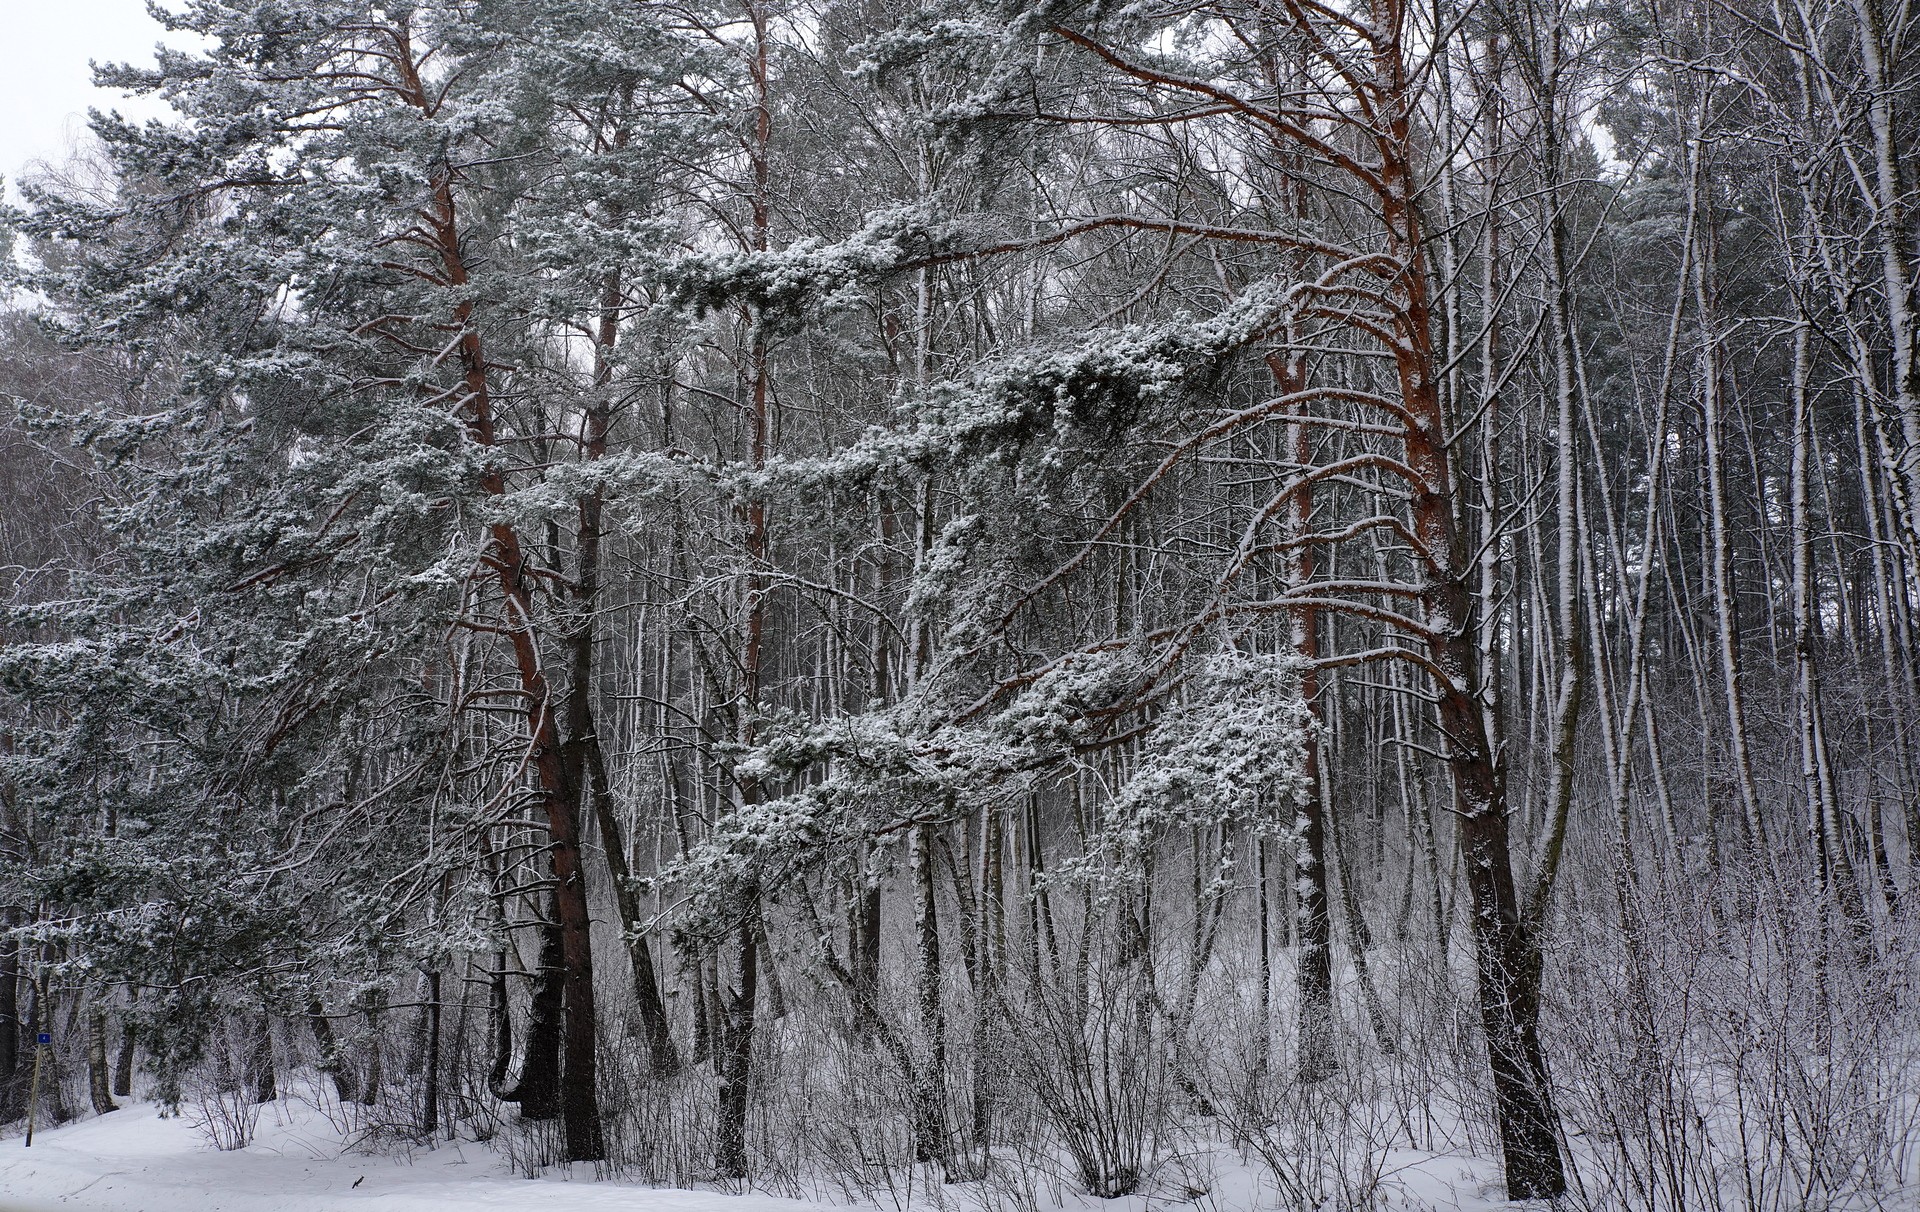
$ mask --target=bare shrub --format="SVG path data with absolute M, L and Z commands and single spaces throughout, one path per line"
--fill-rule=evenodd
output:
M 1393 1064 L 1374 1050 L 1363 1028 L 1338 1016 L 1333 1037 L 1336 1056 L 1326 1075 L 1311 1081 L 1301 1081 L 1299 1059 L 1270 1049 L 1269 1026 L 1244 996 L 1251 991 L 1224 982 L 1203 1002 L 1194 1033 L 1195 1071 L 1203 1075 L 1207 1100 L 1231 1141 L 1256 1160 L 1272 1184 L 1278 1208 L 1360 1210 L 1377 1206 L 1389 1152 L 1401 1132 L 1391 1086 Z M 1273 1023 L 1290 1023 L 1297 1010 L 1284 995 L 1274 1007 Z M 1295 1034 L 1283 1027 L 1283 1038 Z
M 1084 989 L 1064 981 L 1051 984 L 1029 982 L 1010 993 L 1005 1036 L 1018 1080 L 1036 1101 L 1075 1166 L 1085 1191 L 1099 1198 L 1114 1198 L 1136 1192 L 1152 1171 L 1170 1124 L 1169 1048 L 1154 1008 L 1150 974 L 1142 963 L 1096 964 Z
M 182 1081 L 182 1109 L 189 1122 L 213 1148 L 223 1151 L 243 1150 L 252 1142 L 262 1106 L 256 1085 L 258 1038 L 244 1017 L 229 1020 L 209 1035 L 202 1063 L 185 1074 Z
M 1755 863 L 1726 869 L 1707 897 L 1692 882 L 1665 874 L 1643 886 L 1628 930 L 1586 917 L 1568 926 L 1580 963 L 1568 966 L 1563 1003 L 1551 1021 L 1564 1084 L 1563 1109 L 1589 1155 L 1584 1169 L 1589 1207 L 1667 1212 L 1726 1207 L 1760 1211 L 1878 1206 L 1916 1181 L 1910 1146 L 1920 1125 L 1920 1043 L 1912 1035 L 1915 992 L 1909 975 L 1920 958 L 1911 922 L 1881 921 L 1863 938 L 1841 917 L 1813 871 Z
M 815 1185 L 849 1201 L 871 1202 L 904 1210 L 916 1194 L 911 1080 L 869 1035 L 852 1029 L 848 1014 L 831 995 L 792 1003 L 778 1026 L 777 1051 L 768 1062 L 783 1080 L 777 1088 L 770 1088 L 767 1151 L 795 1179 L 806 1173 Z

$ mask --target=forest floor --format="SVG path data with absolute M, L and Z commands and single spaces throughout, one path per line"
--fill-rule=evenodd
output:
M 323 1116 L 300 1102 L 283 1100 L 264 1110 L 253 1143 L 243 1150 L 218 1152 L 184 1116 L 162 1118 L 153 1103 L 133 1103 L 116 1112 L 37 1132 L 29 1150 L 15 1127 L 0 1142 L 0 1212 L 404 1212 L 595 1212 L 641 1208 L 648 1212 L 824 1212 L 835 1206 L 760 1195 L 737 1196 L 718 1191 L 667 1189 L 622 1182 L 597 1182 L 554 1172 L 536 1181 L 514 1176 L 507 1158 L 487 1145 L 459 1141 L 400 1157 L 347 1149 L 341 1133 Z M 1512 1206 L 1498 1199 L 1497 1167 L 1480 1158 L 1407 1153 L 1397 1157 L 1382 1186 L 1384 1207 L 1439 1212 L 1483 1212 Z M 1224 1157 L 1209 1168 L 1208 1194 L 1140 1196 L 1106 1202 L 1061 1191 L 1061 1212 L 1245 1212 L 1274 1204 L 1255 1172 Z M 979 1212 L 981 1197 L 957 1198 L 950 1187 L 941 1202 L 947 1212 Z
M 819 1212 L 822 1206 L 763 1196 L 744 1199 L 715 1191 L 667 1190 L 626 1184 L 513 1177 L 506 1159 L 486 1146 L 463 1141 L 401 1157 L 344 1150 L 341 1134 L 325 1119 L 299 1103 L 281 1102 L 265 1110 L 253 1143 L 241 1151 L 214 1151 L 185 1117 L 161 1118 L 154 1104 L 136 1103 L 109 1114 L 38 1132 L 29 1150 L 17 1134 L 0 1141 L 0 1212 L 304 1212 L 439 1212 L 537 1209 L 541 1212 L 576 1212 L 644 1208 L 649 1212 Z

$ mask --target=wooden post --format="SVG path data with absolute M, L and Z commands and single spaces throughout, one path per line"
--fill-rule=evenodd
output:
M 48 1036 L 45 1032 L 37 1036 L 34 1069 L 30 1085 L 28 1124 L 23 1147 L 31 1147 L 37 1121 L 38 1091 L 39 1091 L 44 1058 L 47 1051 Z

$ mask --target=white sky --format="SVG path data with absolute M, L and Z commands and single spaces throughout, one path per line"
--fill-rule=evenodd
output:
M 164 31 L 147 16 L 143 0 L 0 0 L 0 174 L 5 176 L 10 194 L 25 164 L 35 160 L 62 161 L 76 140 L 86 134 L 85 113 L 91 107 L 151 117 L 160 111 L 150 103 L 128 103 L 121 93 L 93 88 L 88 60 L 150 63 L 152 50 Z

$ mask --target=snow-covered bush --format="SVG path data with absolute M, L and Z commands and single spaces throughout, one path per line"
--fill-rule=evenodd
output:
M 203 1058 L 181 1078 L 182 1113 L 210 1146 L 223 1152 L 244 1149 L 252 1142 L 263 1106 L 273 1100 L 271 1043 L 263 1024 L 228 1021 L 211 1031 Z

